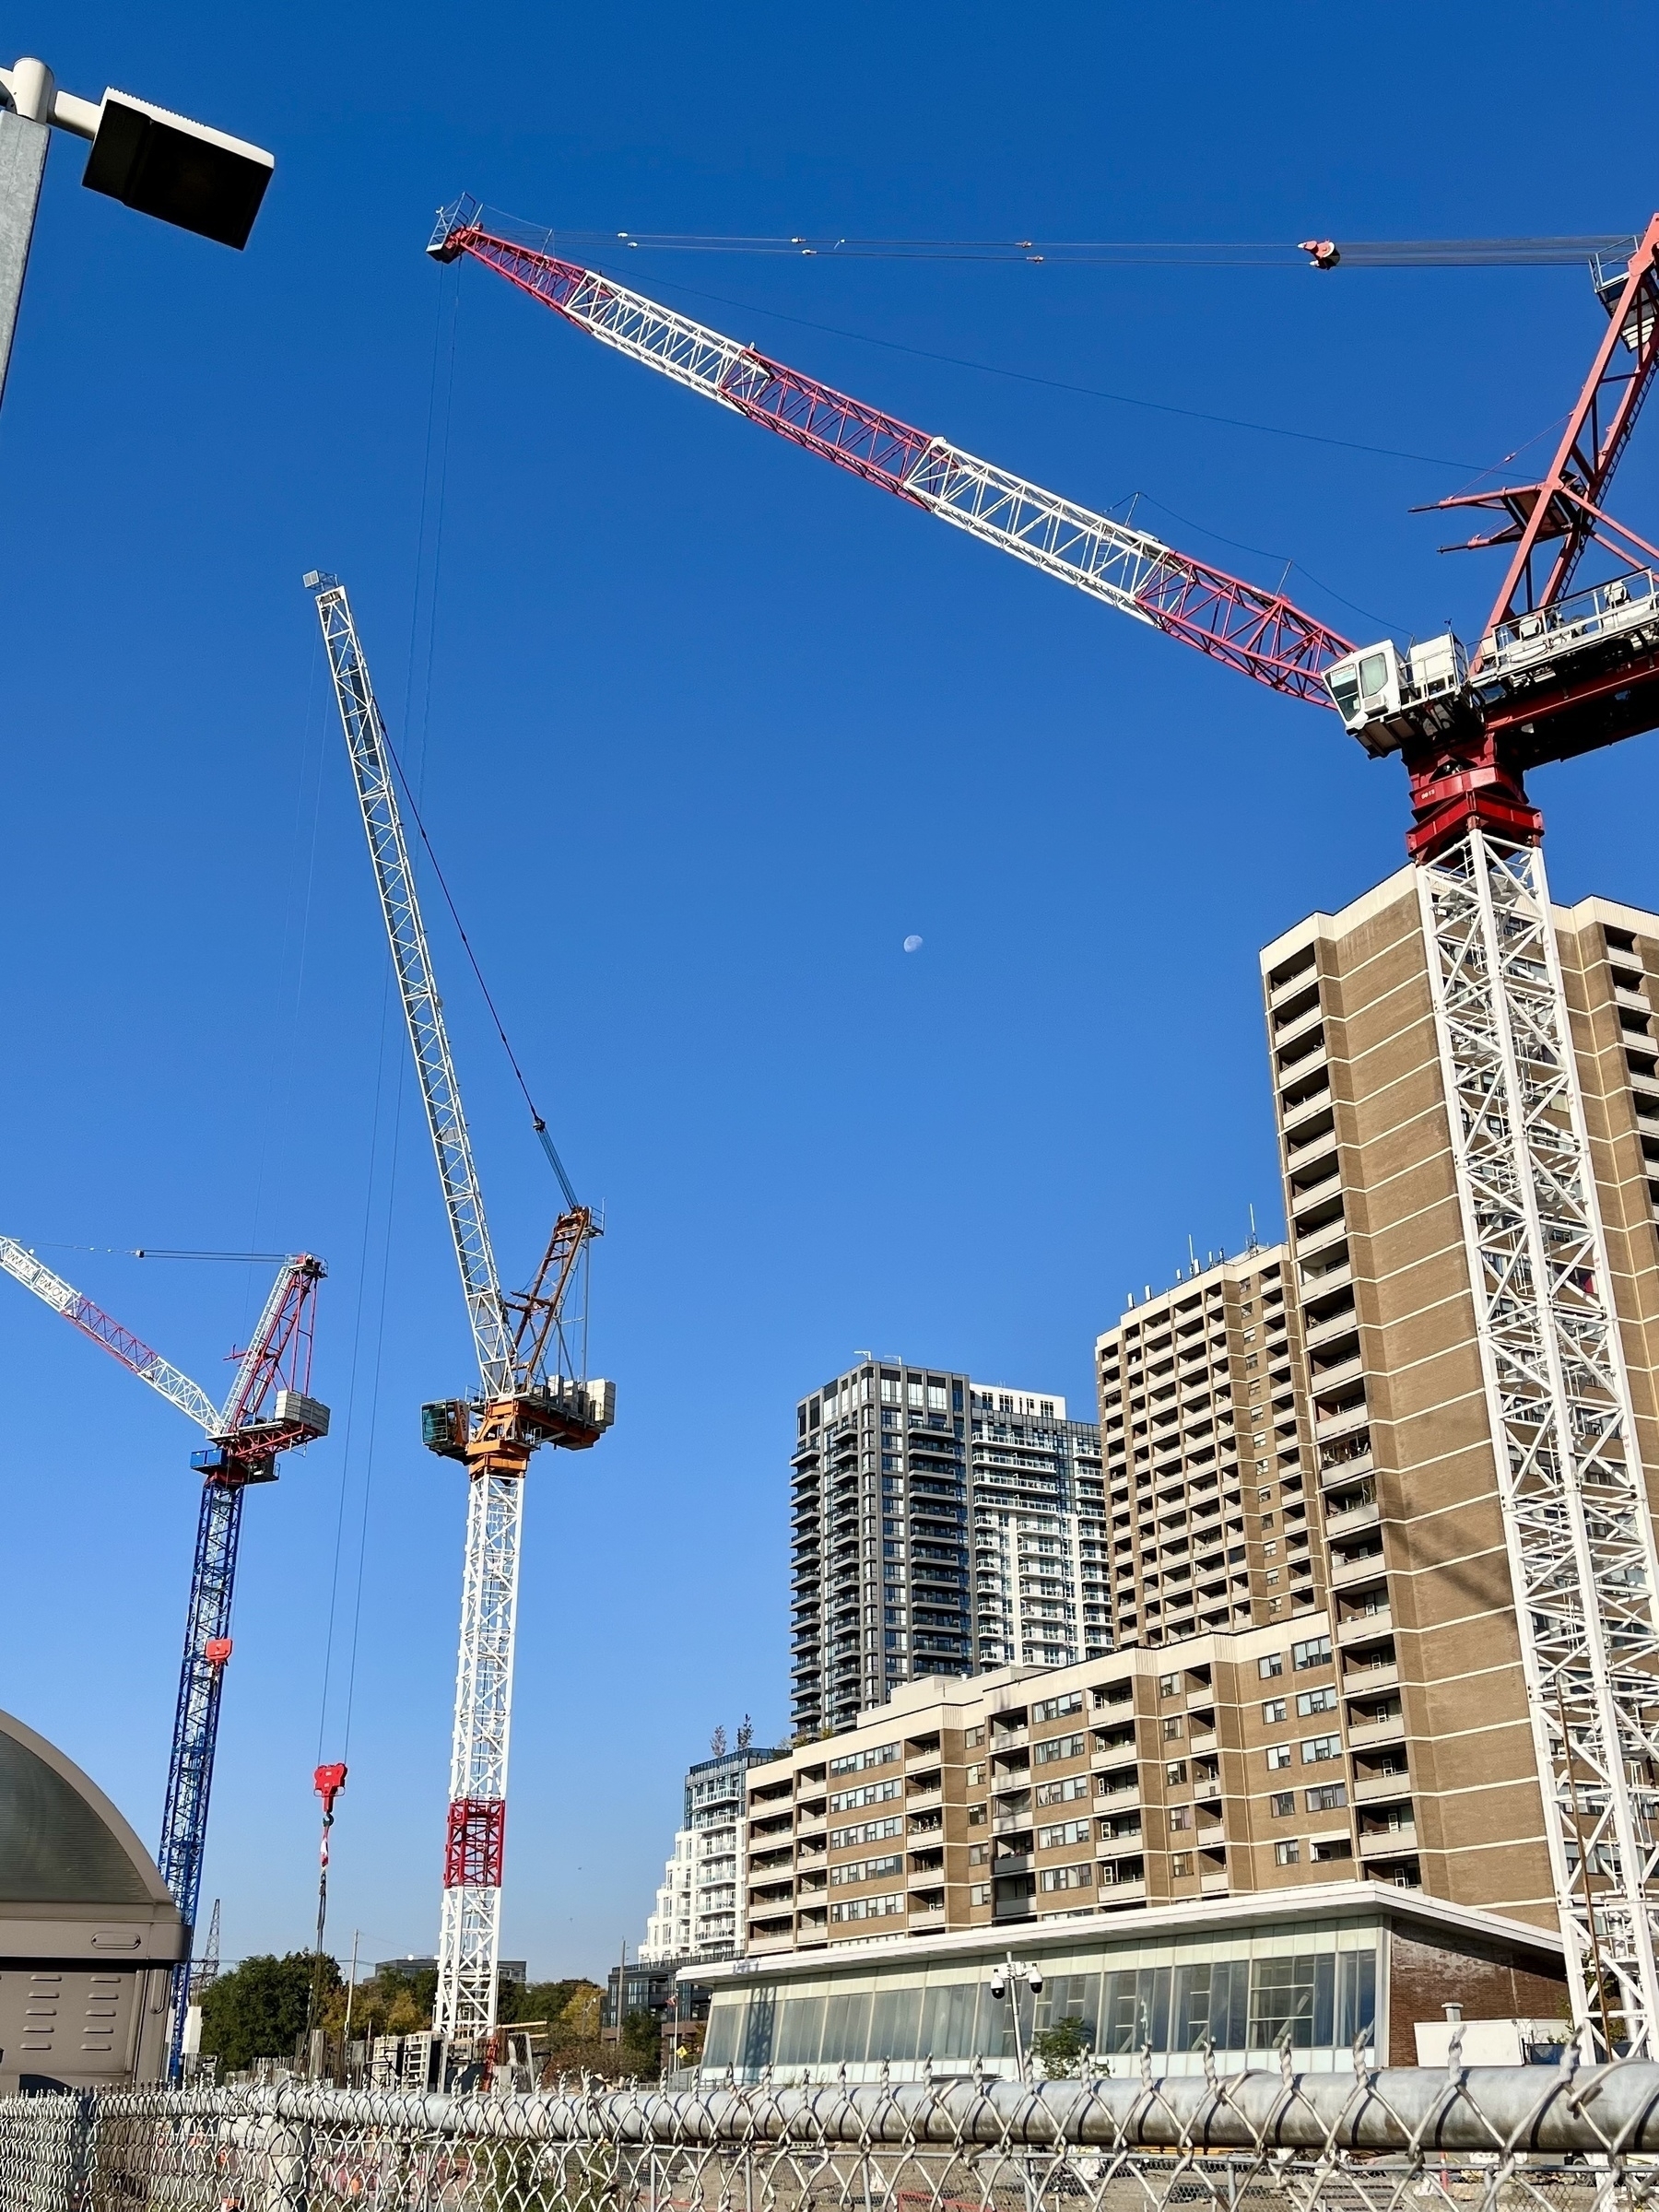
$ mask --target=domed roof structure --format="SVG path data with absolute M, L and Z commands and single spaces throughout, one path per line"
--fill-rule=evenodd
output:
M 0 1711 L 0 2095 L 21 2086 L 85 2087 L 158 2077 L 164 2055 L 169 1967 L 185 1952 L 185 1932 L 158 1867 L 129 1824 L 86 1774 L 50 1742 L 15 1717 Z

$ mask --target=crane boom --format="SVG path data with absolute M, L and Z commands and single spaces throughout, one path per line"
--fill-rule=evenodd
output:
M 211 1435 L 219 1428 L 220 1414 L 206 1392 L 187 1376 L 9 1237 L 0 1236 L 0 1265 L 29 1289 Z
M 314 571 L 304 580 L 313 589 L 340 712 L 448 1217 L 483 1386 L 492 1396 L 512 1389 L 514 1342 L 506 1312 L 401 817 L 390 747 L 345 590 L 335 580 Z
M 485 227 L 478 204 L 464 197 L 441 214 L 428 251 L 441 262 L 469 254 L 605 344 L 954 525 L 1281 692 L 1329 708 L 1322 672 L 1354 648 L 1288 600 L 1163 545 L 1158 538 L 1066 500 L 849 396 L 575 264 Z

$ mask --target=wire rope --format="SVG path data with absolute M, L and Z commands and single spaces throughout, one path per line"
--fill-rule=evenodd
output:
M 1291 441 L 1465 473 L 1472 470 L 1488 473 L 1493 466 L 1470 460 L 1389 447 L 1206 410 L 1196 409 L 918 347 L 866 332 L 796 315 L 688 286 L 665 277 L 655 281 L 688 297 L 917 359 L 1137 409 Z M 595 262 L 598 272 L 622 280 L 618 272 Z

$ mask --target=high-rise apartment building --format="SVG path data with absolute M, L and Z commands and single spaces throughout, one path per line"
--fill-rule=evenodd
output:
M 746 1863 L 746 1778 L 749 1770 L 782 1756 L 777 1749 L 741 1743 L 738 1748 L 720 1752 L 689 1767 L 684 1787 L 683 1818 L 638 1958 L 641 1967 L 667 1961 L 726 1959 L 742 1952 Z
M 1299 1384 L 1300 1318 L 1285 1246 L 1273 1246 L 1218 1265 L 1132 1309 L 1097 1341 L 1096 1357 L 1110 1516 L 1106 1549 L 1115 1597 L 1112 1629 L 1117 1644 L 1157 1643 L 1210 1630 L 1249 1628 L 1315 1610 L 1326 1602 L 1323 1555 L 1309 1521 L 1311 1447 Z
M 1482 1199 L 1458 1160 L 1485 1106 L 1448 1079 L 1451 1049 L 1435 1006 L 1441 973 L 1418 873 L 1407 868 L 1336 914 L 1315 914 L 1265 948 L 1262 963 L 1318 1488 L 1354 1786 L 1368 1827 L 1388 1831 L 1393 1877 L 1451 1900 L 1553 1925 L 1561 1869 L 1552 1867 L 1535 1734 L 1556 1721 L 1529 1700 L 1516 1594 L 1529 1580 L 1523 1539 L 1504 1517 L 1499 1482 L 1524 1477 L 1526 1453 L 1547 1447 L 1524 1423 L 1528 1378 L 1477 1332 L 1477 1301 L 1492 1301 L 1496 1326 L 1533 1295 L 1529 1262 L 1506 1288 L 1478 1256 L 1487 1230 Z M 1580 1185 L 1565 1100 L 1558 1113 L 1564 1207 L 1599 1212 L 1609 1279 L 1598 1285 L 1593 1268 L 1561 1295 L 1581 1307 L 1586 1359 L 1564 1379 L 1578 1435 L 1617 1418 L 1593 1337 L 1604 1297 L 1613 1307 L 1650 1499 L 1659 1461 L 1659 1048 L 1653 1027 L 1659 980 L 1659 917 L 1596 898 L 1553 912 L 1594 1189 Z M 1544 1035 L 1523 1040 L 1514 1082 L 1522 1098 L 1547 1100 L 1560 1068 L 1554 1043 Z
M 1067 1418 L 1064 1397 L 976 1383 L 966 1374 L 896 1362 L 866 1361 L 799 1403 L 793 1467 L 794 1716 L 797 1735 L 843 1727 L 905 1680 L 926 1675 L 963 1675 L 1012 1663 L 1062 1665 L 1111 1648 L 1099 1429 Z

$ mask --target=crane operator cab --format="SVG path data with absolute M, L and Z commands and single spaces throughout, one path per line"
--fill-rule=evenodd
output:
M 1396 751 L 1408 740 L 1453 719 L 1467 688 L 1467 663 L 1464 646 L 1453 632 L 1410 646 L 1404 654 L 1390 639 L 1348 655 L 1329 666 L 1323 679 L 1345 727 L 1375 757 Z

